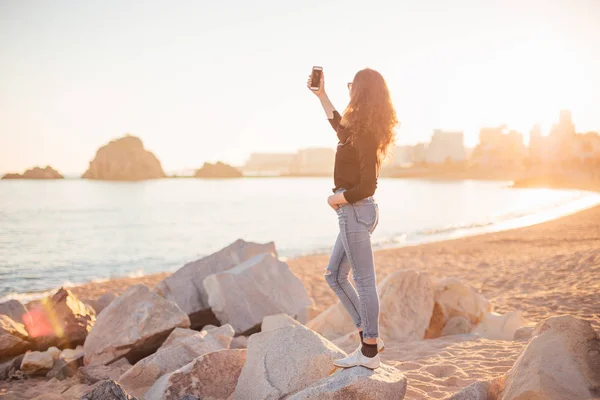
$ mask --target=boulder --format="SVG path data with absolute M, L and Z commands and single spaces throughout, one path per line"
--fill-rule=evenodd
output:
M 175 328 L 169 335 L 163 343 L 160 348 L 162 349 L 171 346 L 180 342 L 186 339 L 191 336 L 197 336 L 201 333 L 198 331 L 186 328 Z M 207 328 L 203 330 L 208 330 Z
M 4 360 L 13 356 L 23 353 L 32 347 L 31 343 L 30 343 L 28 334 L 23 325 L 14 321 L 8 315 L 0 315 L 0 361 Z
M 497 400 L 502 386 L 503 377 L 500 378 L 490 381 L 479 381 L 475 382 L 448 398 L 448 400 Z
M 331 306 L 316 317 L 308 322 L 306 326 L 310 329 L 322 335 L 330 340 L 335 340 L 345 336 L 350 333 L 357 330 L 352 319 L 349 314 L 339 300 L 333 305 Z
M 74 349 L 66 349 L 62 350 L 58 358 L 66 361 L 70 361 L 84 355 L 84 351 L 83 346 L 78 346 Z
M 174 303 L 149 290 L 145 285 L 135 285 L 126 291 L 100 314 L 84 345 L 85 359 L 85 365 L 108 364 L 122 357 L 126 357 L 130 362 L 134 363 L 156 351 L 175 327 L 189 327 L 189 317 Z
M 291 271 L 286 263 L 279 261 L 272 253 L 262 253 L 239 265 L 229 270 L 206 277 L 203 282 L 210 306 L 221 323 L 230 323 L 237 333 L 245 333 L 260 324 L 265 316 L 281 313 L 293 315 L 312 303 L 302 283 Z
M 434 292 L 432 283 L 427 273 L 413 270 L 400 270 L 391 274 L 379 285 L 380 307 L 380 336 L 388 339 L 405 341 L 422 340 L 429 325 L 434 305 Z
M 107 380 L 98 385 L 94 390 L 80 398 L 83 400 L 137 400 L 136 398 L 128 394 L 121 386 L 121 385 L 113 380 Z
M 516 330 L 513 337 L 513 340 L 518 341 L 525 341 L 529 340 L 532 336 L 535 327 L 533 326 L 525 326 Z
M 533 399 L 556 400 L 562 399 L 579 400 L 595 398 L 600 392 L 600 338 L 588 321 L 566 315 L 547 319 L 537 324 L 534 330 L 532 338 L 513 366 L 506 375 L 504 387 L 501 393 L 501 400 Z
M 227 164 L 220 162 L 215 163 L 217 164 L 204 163 L 203 167 L 195 171 L 195 177 L 202 178 L 238 178 L 243 177 L 242 172 L 235 168 Z
M 437 338 L 441 337 L 444 326 L 445 326 L 446 320 L 441 307 L 438 302 L 434 302 L 434 305 L 431 318 L 429 324 L 428 328 L 425 334 L 425 339 L 430 339 Z
M 60 356 L 61 352 L 58 348 L 53 346 L 49 348 L 45 351 L 51 355 L 54 361 L 58 360 Z
M 9 379 L 14 377 L 17 372 L 22 373 L 20 370 L 20 367 L 25 354 L 20 355 L 8 360 L 0 364 L 0 381 Z
M 455 335 L 462 334 L 469 334 L 472 329 L 470 322 L 466 317 L 460 316 L 456 316 L 450 318 L 446 323 L 441 333 L 441 336 Z
M 46 352 L 34 351 L 30 351 L 25 354 L 20 368 L 25 374 L 30 375 L 38 375 L 45 374 L 52 368 L 54 364 L 54 360 L 51 353 Z
M 297 321 L 304 325 L 305 325 L 310 321 L 315 318 L 319 315 L 319 311 L 318 310 L 314 305 L 311 305 L 304 308 L 298 313 L 296 317 Z
M 347 356 L 346 353 L 320 335 L 301 325 L 297 325 L 251 335 L 248 342 L 247 358 L 239 378 L 234 394 L 234 399 L 279 399 L 297 392 L 328 376 L 334 368 L 332 360 Z
M 402 400 L 405 395 L 407 387 L 407 379 L 402 373 L 393 367 L 382 364 L 378 369 L 372 370 L 362 367 L 342 369 L 331 375 L 322 379 L 311 386 L 287 398 L 289 400 L 339 400 L 354 399 L 369 400 L 392 399 Z
M 246 350 L 221 350 L 205 354 L 197 358 L 185 366 L 171 373 L 160 378 L 144 396 L 144 400 L 180 400 L 185 394 L 205 400 L 227 400 L 233 393 L 246 358 Z
M 64 179 L 64 177 L 50 166 L 46 166 L 45 168 L 35 167 L 31 169 L 27 170 L 22 174 L 15 173 L 11 173 L 4 175 L 2 179 Z
M 277 315 L 272 315 L 264 317 L 262 323 L 261 327 L 261 331 L 263 332 L 276 329 L 287 326 L 301 325 L 300 323 L 292 318 L 286 314 L 275 314 Z
M 176 343 L 166 347 L 162 347 L 155 353 L 141 360 L 132 367 L 120 377 L 118 381 L 131 393 L 136 396 L 141 396 L 162 376 L 181 368 L 195 359 L 207 353 L 228 348 L 234 333 L 232 326 L 226 325 L 219 328 L 200 332 L 196 335 L 190 336 Z
M 94 384 L 100 381 L 109 380 L 116 380 L 130 368 L 132 367 L 127 360 L 123 358 L 108 366 L 102 365 L 94 365 L 84 366 L 78 369 L 77 376 L 80 381 L 86 384 Z
M 483 317 L 486 312 L 491 312 L 492 308 L 491 304 L 471 287 L 454 278 L 445 278 L 435 282 L 435 301 L 440 305 L 445 321 L 454 316 L 463 316 L 468 318 L 472 325 L 477 325 Z
M 68 360 L 60 359 L 56 360 L 52 369 L 45 375 L 49 379 L 55 378 L 61 381 L 76 375 L 79 368 L 83 366 L 83 353 L 77 358 Z
M 98 298 L 97 299 L 84 301 L 84 303 L 89 304 L 95 311 L 97 315 L 109 305 L 113 301 L 118 297 L 114 294 L 109 292 L 110 293 L 105 293 Z
M 212 274 L 225 271 L 259 254 L 267 252 L 277 255 L 274 242 L 262 244 L 249 242 L 239 239 L 230 245 L 213 254 L 193 262 L 188 263 L 171 275 L 156 285 L 155 291 L 164 297 L 176 303 L 190 318 L 192 328 L 197 329 L 209 324 L 220 324 L 210 309 L 207 295 L 204 290 L 203 281 L 206 277 Z
M 95 313 L 87 307 L 69 290 L 61 287 L 53 296 L 43 299 L 40 304 L 29 312 L 23 317 L 26 328 L 30 335 L 35 341 L 39 348 L 75 346 L 79 344 L 83 344 L 88 334 L 95 322 Z
M 111 141 L 106 145 L 102 146 L 97 152 L 94 159 L 90 162 L 88 170 L 82 175 L 82 179 L 110 180 L 123 181 L 133 181 L 162 178 L 166 176 L 160 162 L 153 153 L 145 149 L 141 140 L 135 136 L 127 135 L 125 137 Z
M 14 321 L 18 323 L 23 323 L 23 316 L 27 312 L 23 304 L 17 300 L 13 299 L 2 303 L 0 303 L 0 315 L 5 315 L 9 317 Z
M 480 322 L 473 331 L 473 333 L 482 337 L 493 340 L 513 340 L 516 330 L 530 323 L 522 315 L 521 311 L 516 310 L 503 315 L 493 312 L 486 312 Z

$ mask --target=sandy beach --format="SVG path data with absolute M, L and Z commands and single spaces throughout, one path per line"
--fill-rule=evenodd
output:
M 503 313 L 522 309 L 524 317 L 534 323 L 551 316 L 570 314 L 590 321 L 596 330 L 600 330 L 600 213 L 600 206 L 542 224 L 519 229 L 417 246 L 377 251 L 375 255 L 379 283 L 389 274 L 399 269 L 415 269 L 428 272 L 433 279 L 455 277 L 473 286 L 492 303 L 496 312 Z M 526 342 L 463 338 L 459 336 L 449 336 L 437 339 L 406 343 L 386 343 L 386 350 L 382 355 L 383 361 L 403 371 L 408 378 L 407 399 L 445 398 L 477 380 L 488 380 L 504 374 L 510 369 Z M 307 256 L 287 261 L 293 272 L 302 280 L 320 312 L 336 302 L 336 298 L 322 277 L 328 260 L 328 256 Z M 95 298 L 106 292 L 121 293 L 133 284 L 140 283 L 153 286 L 168 274 L 164 273 L 135 278 L 124 278 L 78 286 L 71 289 L 79 298 Z M 344 350 L 353 350 L 355 343 L 348 343 Z

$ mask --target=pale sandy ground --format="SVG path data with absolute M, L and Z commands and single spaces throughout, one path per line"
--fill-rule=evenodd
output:
M 379 282 L 393 271 L 404 268 L 411 268 L 429 272 L 432 278 L 457 277 L 473 286 L 495 305 L 495 310 L 502 313 L 517 309 L 523 310 L 524 316 L 533 322 L 537 322 L 549 316 L 571 314 L 591 321 L 596 330 L 600 330 L 600 206 L 577 214 L 526 228 L 418 246 L 378 251 L 375 256 Z M 453 336 L 439 339 L 407 343 L 388 342 L 382 359 L 405 373 L 410 384 L 405 399 L 444 398 L 477 380 L 487 380 L 504 374 L 513 364 L 526 342 L 488 340 L 469 337 Z M 328 260 L 328 256 L 309 256 L 287 261 L 292 270 L 304 283 L 319 310 L 324 310 L 337 299 L 322 278 Z M 134 283 L 144 283 L 152 287 L 167 274 L 157 274 L 138 278 L 125 278 L 75 287 L 71 289 L 79 298 L 95 298 L 108 290 L 118 294 Z M 347 351 L 355 349 L 356 342 L 342 346 Z

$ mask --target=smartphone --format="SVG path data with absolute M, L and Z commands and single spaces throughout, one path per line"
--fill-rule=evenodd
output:
M 318 91 L 320 88 L 320 84 L 322 76 L 322 72 L 323 68 L 319 66 L 314 66 L 312 70 L 312 74 L 311 77 L 312 83 L 310 89 L 314 91 Z

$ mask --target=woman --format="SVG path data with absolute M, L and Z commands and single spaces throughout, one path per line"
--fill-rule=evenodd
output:
M 378 223 L 379 215 L 377 203 L 373 200 L 381 165 L 394 138 L 393 130 L 397 123 L 396 115 L 385 80 L 379 73 L 371 69 L 365 69 L 358 72 L 348 87 L 350 91 L 350 101 L 342 117 L 334 108 L 325 91 L 324 76 L 322 75 L 319 90 L 313 91 L 320 101 L 327 116 L 339 139 L 335 160 L 334 177 L 334 194 L 328 198 L 328 203 L 338 214 L 340 232 L 336 241 L 325 276 L 328 283 L 352 317 L 361 338 L 361 345 L 346 358 L 333 361 L 336 366 L 345 368 L 360 366 L 374 369 L 380 366 L 379 352 L 383 350 L 383 342 L 378 337 L 379 302 L 376 284 L 376 278 L 370 237 Z M 348 279 L 350 268 L 353 273 L 356 289 Z M 313 85 L 309 76 L 308 87 Z

